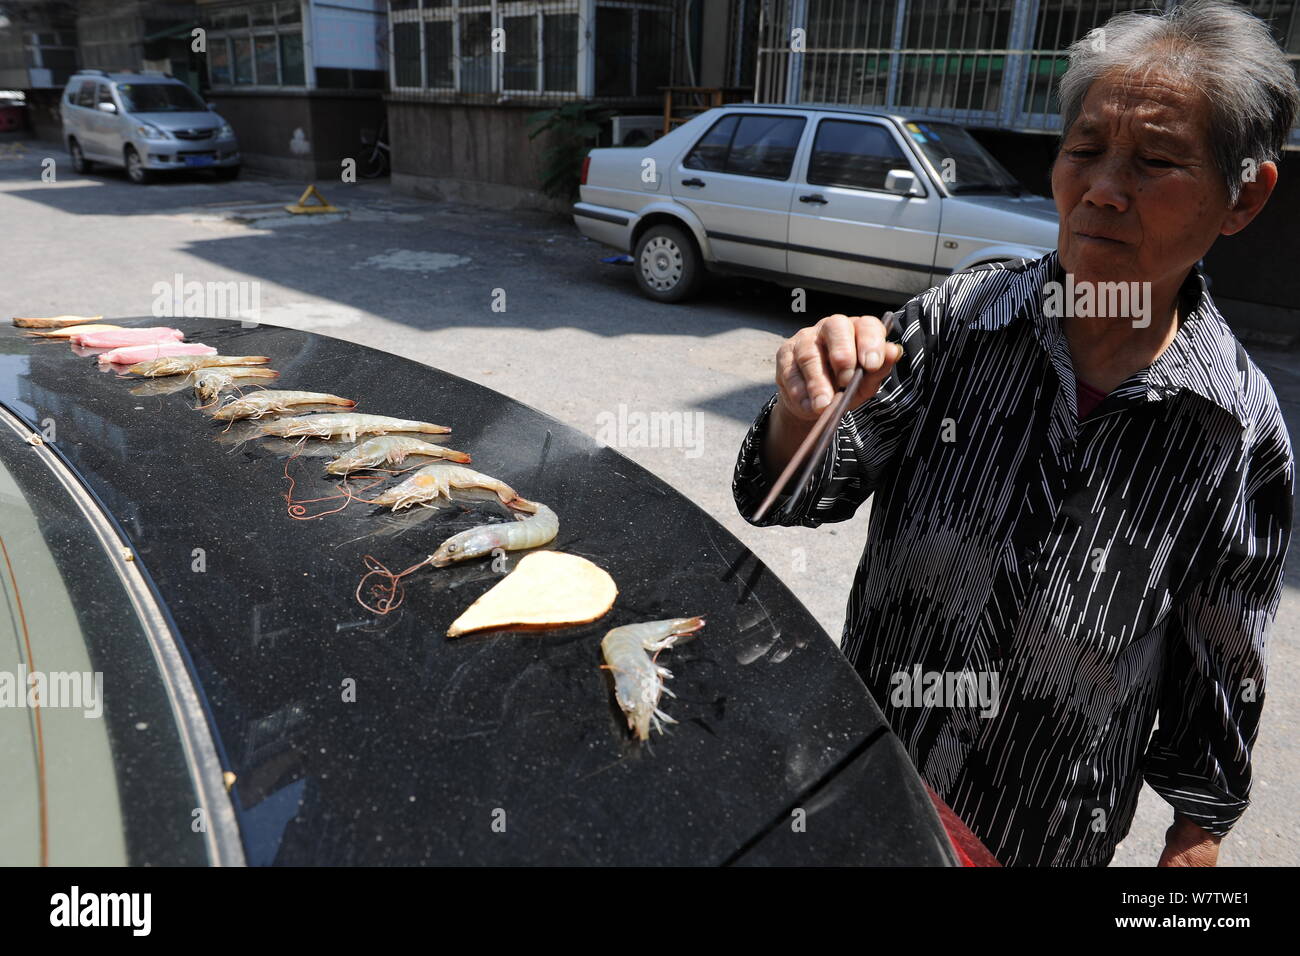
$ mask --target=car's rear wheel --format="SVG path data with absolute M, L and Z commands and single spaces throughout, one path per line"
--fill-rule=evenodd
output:
M 673 303 L 683 301 L 698 291 L 705 275 L 701 257 L 693 241 L 687 233 L 679 227 L 662 224 L 652 226 L 640 237 L 634 253 L 634 269 L 638 286 L 643 294 L 656 301 Z
M 69 138 L 68 147 L 71 157 L 72 167 L 75 174 L 82 175 L 92 172 L 93 164 L 85 158 L 84 153 L 80 145 L 75 138 Z
M 153 178 L 151 173 L 144 165 L 141 156 L 133 146 L 128 145 L 125 149 L 124 154 L 126 173 L 131 182 L 142 185 L 150 182 Z

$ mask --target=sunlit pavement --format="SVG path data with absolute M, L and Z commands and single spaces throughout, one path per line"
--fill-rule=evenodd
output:
M 262 321 L 329 334 L 434 365 L 524 401 L 591 435 L 605 440 L 685 493 L 737 535 L 770 566 L 838 641 L 847 596 L 866 533 L 867 508 L 851 521 L 818 529 L 752 529 L 736 514 L 729 489 L 738 444 L 762 402 L 772 393 L 773 357 L 780 340 L 829 311 L 878 311 L 868 303 L 811 294 L 804 315 L 793 313 L 788 290 L 756 283 L 718 281 L 691 305 L 663 307 L 639 296 L 629 267 L 599 261 L 614 252 L 582 239 L 568 220 L 531 212 L 490 212 L 394 194 L 385 183 L 317 183 L 321 191 L 346 217 L 289 217 L 274 207 L 296 201 L 306 183 L 250 178 L 219 184 L 197 174 L 138 188 L 112 170 L 77 178 L 62 150 L 31 142 L 0 153 L 0 257 L 5 305 L 11 314 L 100 314 L 111 317 L 152 314 L 159 283 L 257 281 Z M 1254 804 L 1222 848 L 1221 863 L 1300 865 L 1300 765 L 1293 742 L 1300 694 L 1288 677 L 1299 667 L 1297 591 L 1288 586 L 1273 638 L 1268 701 L 1256 754 Z M 1117 852 L 1115 864 L 1150 865 L 1157 859 L 1172 811 L 1147 788 L 1131 833 Z M 1251 347 L 1249 351 L 1273 381 L 1293 432 L 1300 417 L 1300 363 L 1294 354 Z M 646 447 L 638 426 L 653 415 L 676 436 L 670 447 Z M 55 182 L 42 181 L 44 159 L 54 160 Z M 1300 584 L 1293 548 L 1289 581 Z

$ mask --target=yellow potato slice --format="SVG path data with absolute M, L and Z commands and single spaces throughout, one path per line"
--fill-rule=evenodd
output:
M 97 322 L 102 319 L 103 315 L 88 316 L 62 315 L 53 317 L 13 317 L 12 321 L 14 326 L 25 328 L 56 328 L 64 326 Z
M 519 628 L 548 628 L 587 623 L 597 620 L 610 610 L 618 593 L 616 584 L 608 573 L 587 559 L 561 552 L 548 550 L 530 553 L 521 559 L 515 569 L 480 597 L 455 620 L 446 633 L 449 638 L 475 631 L 512 627 Z

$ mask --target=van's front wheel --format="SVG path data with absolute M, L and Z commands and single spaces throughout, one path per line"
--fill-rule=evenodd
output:
M 126 146 L 124 158 L 127 176 L 132 183 L 141 185 L 149 183 L 152 179 L 152 173 L 146 168 L 138 151 L 132 146 Z
M 76 139 L 70 139 L 68 145 L 73 171 L 79 175 L 85 175 L 92 171 L 92 163 L 85 158 L 84 153 L 80 145 Z
M 657 301 L 671 303 L 683 301 L 698 291 L 705 275 L 701 257 L 692 239 L 680 228 L 667 225 L 655 225 L 648 229 L 638 241 L 633 258 L 637 284 L 643 294 Z

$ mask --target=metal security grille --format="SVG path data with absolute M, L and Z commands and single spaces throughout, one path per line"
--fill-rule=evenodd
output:
M 727 34 L 729 41 L 726 75 L 728 85 L 739 88 L 751 86 L 755 68 L 755 40 L 758 34 L 762 0 L 731 0 L 729 7 L 729 26 Z
M 391 88 L 404 97 L 443 101 L 542 102 L 597 98 L 606 101 L 659 101 L 662 87 L 675 82 L 675 68 L 682 61 L 681 0 L 389 0 L 389 49 Z
M 1054 132 L 1061 127 L 1056 87 L 1067 65 L 1065 48 L 1120 12 L 1172 7 L 1172 0 L 761 0 L 755 100 L 762 102 L 868 105 L 976 126 Z M 1300 76 L 1300 0 L 1257 0 L 1244 4 L 1268 23 Z M 1300 144 L 1300 130 L 1291 141 Z
M 1118 13 L 1135 10 L 1150 10 L 1173 5 L 1129 0 L 1125 2 L 1090 2 L 1086 0 L 1038 0 L 1033 5 L 1032 32 L 1030 36 L 1031 49 L 1026 56 L 1019 58 L 1024 67 L 1017 77 L 1017 85 L 1023 92 L 1014 100 L 1013 121 L 1018 127 L 1057 131 L 1060 127 L 1059 104 L 1056 97 L 1056 87 L 1068 64 L 1068 60 L 1063 51 L 1077 39 L 1083 37 Z

